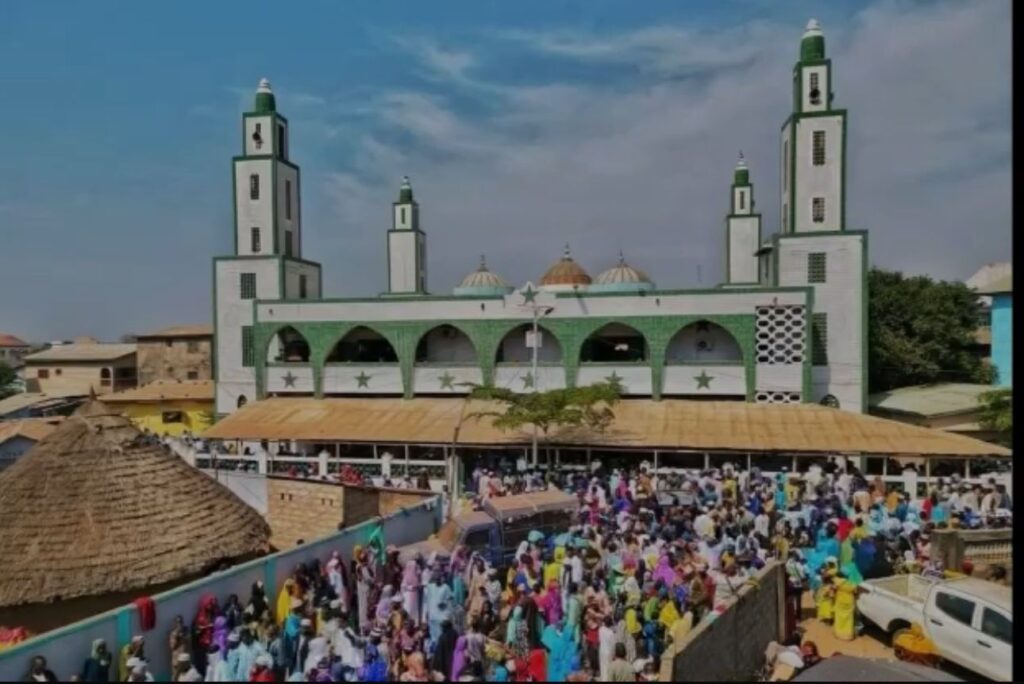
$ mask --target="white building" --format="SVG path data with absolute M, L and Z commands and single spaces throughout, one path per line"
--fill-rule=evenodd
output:
M 323 298 L 320 264 L 303 259 L 299 168 L 289 160 L 288 121 L 278 113 L 268 81 L 260 81 L 253 110 L 243 115 L 243 155 L 234 158 L 235 254 L 214 258 L 216 404 L 218 416 L 228 414 L 248 401 L 269 396 L 436 396 L 465 394 L 470 383 L 492 384 L 526 391 L 586 384 L 608 378 L 619 379 L 627 396 L 729 399 L 772 403 L 817 402 L 856 412 L 866 411 L 866 305 L 867 233 L 848 230 L 845 222 L 846 110 L 833 107 L 832 70 L 819 24 L 812 19 L 803 36 L 794 73 L 794 109 L 782 125 L 780 231 L 764 240 L 751 177 L 742 157 L 736 167 L 725 227 L 726 282 L 711 289 L 663 290 L 623 258 L 593 279 L 568 250 L 537 282 L 515 289 L 481 264 L 449 295 L 427 294 L 426 235 L 410 182 L 403 178 L 387 232 L 389 292 L 370 298 Z M 534 373 L 531 342 L 535 314 L 539 317 L 540 345 Z

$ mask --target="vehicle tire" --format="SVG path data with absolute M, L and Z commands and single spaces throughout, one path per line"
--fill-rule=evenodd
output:
M 897 636 L 905 632 L 909 631 L 911 625 L 906 622 L 901 620 L 899 620 L 892 623 L 887 631 L 888 641 L 887 645 L 893 649 Z

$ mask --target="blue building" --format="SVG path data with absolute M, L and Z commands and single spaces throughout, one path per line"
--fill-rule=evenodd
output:
M 1012 386 L 1012 278 L 1009 274 L 1000 278 L 983 290 L 979 290 L 979 294 L 991 296 L 992 300 L 990 312 L 991 318 L 991 361 L 996 370 L 995 384 L 1005 387 Z

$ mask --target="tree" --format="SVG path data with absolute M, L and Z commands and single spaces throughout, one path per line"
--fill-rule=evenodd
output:
M 980 394 L 979 401 L 982 411 L 979 421 L 982 427 L 998 433 L 1000 442 L 1010 447 L 1012 441 L 1012 388 L 999 388 Z
M 872 269 L 869 275 L 868 294 L 869 391 L 878 392 L 900 387 L 938 382 L 969 382 L 987 384 L 993 380 L 992 366 L 972 351 L 973 339 L 982 311 L 977 295 L 963 283 L 935 281 L 926 276 L 905 277 L 902 273 Z
M 491 417 L 496 428 L 506 431 L 534 425 L 540 430 L 546 441 L 551 430 L 556 427 L 576 427 L 583 426 L 600 431 L 604 430 L 614 418 L 612 408 L 619 400 L 622 386 L 617 382 L 604 382 L 582 387 L 561 389 L 521 394 L 505 388 L 475 386 L 470 393 L 469 399 L 494 401 L 504 405 L 504 410 L 471 412 L 467 417 Z
M 0 400 L 17 393 L 19 391 L 19 380 L 15 371 L 4 362 L 0 362 Z

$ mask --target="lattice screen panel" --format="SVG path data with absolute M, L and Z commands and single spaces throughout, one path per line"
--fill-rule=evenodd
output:
M 756 352 L 758 364 L 798 364 L 803 362 L 805 351 L 805 338 L 806 334 L 804 317 L 805 307 L 798 305 L 778 306 L 758 307 L 756 311 Z

